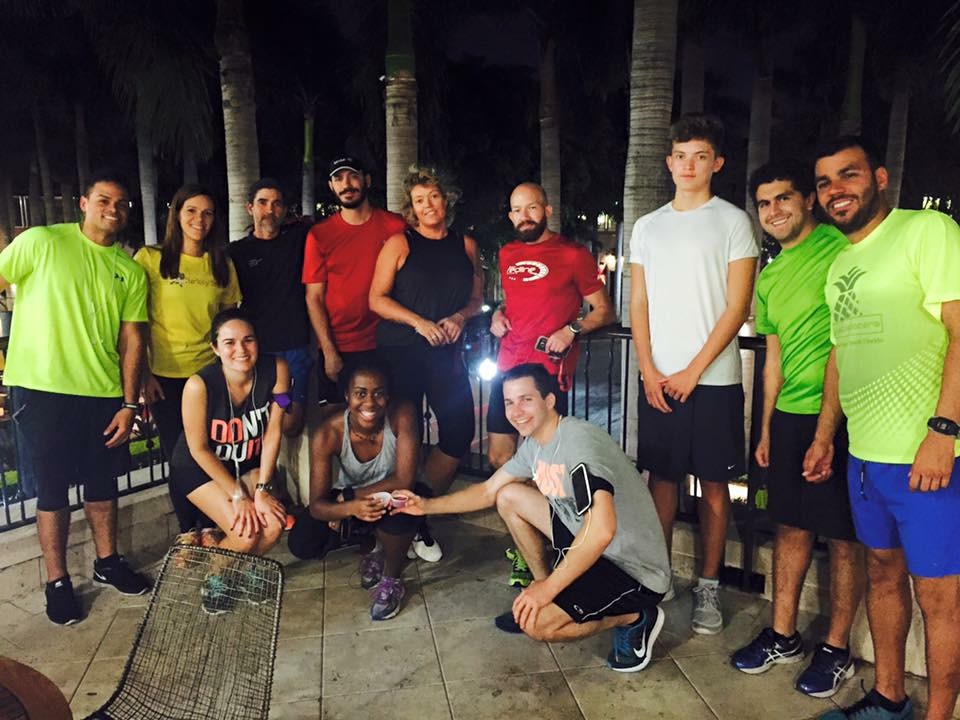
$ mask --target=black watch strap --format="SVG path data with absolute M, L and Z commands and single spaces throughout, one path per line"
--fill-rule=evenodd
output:
M 133 403 L 123 402 L 120 409 L 128 409 L 136 411 L 139 410 L 139 404 Z
M 928 428 L 937 433 L 953 437 L 960 437 L 960 424 L 944 417 L 936 416 L 930 418 L 927 423 Z

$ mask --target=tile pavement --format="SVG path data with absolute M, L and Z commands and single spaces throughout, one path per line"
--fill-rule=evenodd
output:
M 722 595 L 728 622 L 722 635 L 697 637 L 689 630 L 690 592 L 665 605 L 667 621 L 650 667 L 638 674 L 617 674 L 605 668 L 604 659 L 611 645 L 608 634 L 569 644 L 545 644 L 497 632 L 490 619 L 508 607 L 516 592 L 504 584 L 509 567 L 502 554 L 510 539 L 490 513 L 473 517 L 471 522 L 440 518 L 432 524 L 446 556 L 439 564 L 411 563 L 405 570 L 408 594 L 403 610 L 395 619 L 377 624 L 369 620 L 367 592 L 359 588 L 356 553 L 350 549 L 335 552 L 324 562 L 298 562 L 281 545 L 271 554 L 286 565 L 286 580 L 271 718 L 286 719 L 492 720 L 521 717 L 542 720 L 599 720 L 628 717 L 652 717 L 671 720 L 775 718 L 779 720 L 810 718 L 834 706 L 833 701 L 808 699 L 794 691 L 791 684 L 803 665 L 779 666 L 762 676 L 743 676 L 727 666 L 728 653 L 752 637 L 770 618 L 769 602 L 724 588 Z M 0 603 L 0 653 L 32 665 L 52 679 L 66 695 L 77 718 L 98 707 L 114 690 L 147 599 L 122 597 L 106 589 L 83 596 L 90 615 L 76 627 L 60 628 L 47 622 L 40 603 Z M 856 677 L 837 698 L 846 704 L 856 699 L 861 677 L 869 688 L 873 669 L 861 663 Z M 823 630 L 823 617 L 801 615 L 801 630 L 810 640 Z M 915 699 L 924 700 L 925 683 L 911 677 L 908 686 Z

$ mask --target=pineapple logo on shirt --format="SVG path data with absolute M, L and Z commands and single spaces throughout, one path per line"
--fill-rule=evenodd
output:
M 537 261 L 527 260 L 523 260 L 510 265 L 507 269 L 507 275 L 510 280 L 520 279 L 524 282 L 532 282 L 546 277 L 549 273 L 549 268 L 543 263 Z
M 839 277 L 834 284 L 840 291 L 835 303 L 832 314 L 836 337 L 840 340 L 846 340 L 852 343 L 871 342 L 880 342 L 882 338 L 876 337 L 883 333 L 883 316 L 879 314 L 873 314 L 865 315 L 860 306 L 860 301 L 855 290 L 857 283 L 867 272 L 858 267 L 854 267 Z M 871 341 L 867 336 L 876 336 Z

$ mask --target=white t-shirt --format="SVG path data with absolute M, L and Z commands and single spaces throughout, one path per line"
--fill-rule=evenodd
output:
M 726 307 L 728 263 L 736 260 L 758 256 L 758 245 L 751 220 L 746 213 L 727 201 L 715 196 L 697 209 L 677 212 L 669 203 L 637 220 L 632 231 L 630 263 L 643 265 L 648 299 L 650 334 L 654 365 L 662 373 L 667 375 L 683 370 L 702 348 Z M 735 337 L 703 373 L 699 382 L 704 385 L 731 385 L 741 383 L 741 368 L 737 342 Z

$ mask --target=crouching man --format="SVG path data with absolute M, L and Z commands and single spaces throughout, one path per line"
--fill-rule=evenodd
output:
M 642 670 L 650 661 L 653 645 L 662 627 L 665 613 L 657 606 L 669 585 L 670 569 L 663 535 L 648 489 L 632 463 L 607 433 L 583 420 L 559 415 L 556 410 L 556 380 L 540 364 L 521 364 L 504 373 L 503 388 L 506 417 L 524 440 L 516 454 L 485 482 L 456 493 L 432 499 L 422 498 L 407 490 L 393 493 L 407 503 L 394 511 L 415 515 L 471 512 L 495 505 L 532 572 L 534 580 L 517 598 L 511 610 L 495 619 L 497 627 L 507 632 L 522 632 L 539 641 L 571 641 L 614 628 L 614 644 L 607 658 L 610 668 L 624 673 Z

